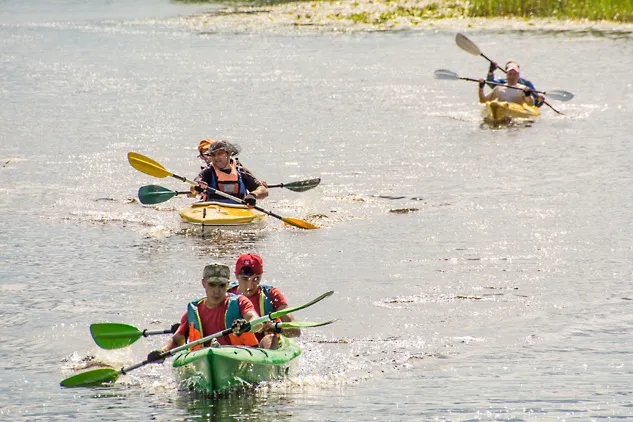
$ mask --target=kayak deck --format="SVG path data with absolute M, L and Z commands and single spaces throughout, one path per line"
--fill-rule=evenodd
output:
M 482 112 L 482 116 L 485 122 L 491 124 L 502 124 L 511 122 L 514 119 L 532 119 L 540 116 L 540 112 L 537 107 L 526 104 L 518 104 L 509 102 L 497 101 L 490 101 L 485 103 Z
M 178 211 L 182 220 L 188 223 L 204 225 L 221 226 L 226 225 L 230 226 L 254 223 L 262 220 L 267 215 L 254 209 L 241 204 L 229 204 L 217 202 L 198 202 Z
M 241 346 L 229 346 L 209 347 L 192 351 L 184 351 L 176 355 L 173 365 L 174 368 L 181 368 L 187 387 L 203 393 L 214 394 L 224 393 L 243 386 L 283 378 L 288 376 L 296 358 L 301 354 L 301 349 L 294 340 L 281 336 L 280 341 L 282 346 L 276 350 L 263 349 Z

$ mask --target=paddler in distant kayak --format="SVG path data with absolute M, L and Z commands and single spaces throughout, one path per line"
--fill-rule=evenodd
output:
M 539 107 L 543 105 L 543 97 L 539 95 L 534 94 L 535 88 L 531 81 L 524 79 L 520 77 L 520 66 L 512 60 L 506 62 L 506 79 L 494 79 L 494 72 L 498 67 L 495 62 L 491 62 L 487 76 L 486 81 L 498 84 L 504 84 L 519 87 L 524 90 L 523 94 L 519 90 L 508 88 L 493 84 L 488 85 L 493 89 L 493 94 L 496 88 L 504 88 L 498 92 L 499 97 L 494 97 L 489 100 L 482 101 L 484 83 L 483 79 L 479 79 L 479 97 L 481 103 L 495 99 L 500 101 L 513 102 L 519 104 L 525 103 Z M 483 97 L 485 98 L 490 97 L 492 93 Z M 528 97 L 530 101 L 524 101 Z M 521 98 L 521 95 L 524 95 L 525 98 Z
M 227 289 L 230 279 L 230 269 L 227 265 L 219 264 L 206 265 L 203 271 L 202 286 L 207 294 L 204 298 L 195 300 L 189 303 L 187 309 L 181 318 L 180 325 L 177 331 L 161 349 L 148 353 L 148 361 L 161 361 L 160 354 L 182 345 L 186 342 L 192 342 L 209 335 L 223 331 L 228 328 L 232 328 L 234 333 L 227 336 L 218 337 L 217 342 L 222 345 L 241 345 L 258 347 L 258 340 L 252 332 L 241 333 L 247 323 L 259 317 L 252 304 L 245 296 L 229 295 Z M 193 350 L 203 347 L 199 345 L 192 348 Z M 208 347 L 211 343 L 205 343 L 204 347 Z M 253 328 L 261 329 L 261 326 Z
M 261 284 L 263 273 L 263 259 L 258 254 L 243 254 L 238 257 L 235 267 L 235 275 L 237 280 L 230 283 L 228 288 L 228 292 L 246 297 L 253 305 L 256 311 L 260 315 L 266 315 L 272 312 L 286 309 L 288 306 L 286 299 L 282 292 L 277 288 L 267 284 Z M 261 332 L 256 334 L 261 348 L 274 349 L 278 349 L 278 334 L 282 334 L 287 337 L 300 337 L 301 331 L 297 328 L 285 328 L 271 333 Z M 293 314 L 287 314 L 280 318 L 282 322 L 291 322 L 295 320 Z
M 212 188 L 234 196 L 245 201 L 247 205 L 254 206 L 257 200 L 265 199 L 269 194 L 265 184 L 257 179 L 253 174 L 240 165 L 236 159 L 231 158 L 233 147 L 227 141 L 221 140 L 211 143 L 203 156 L 208 165 L 196 179 L 200 186 L 191 188 L 193 196 L 201 192 L 203 201 L 211 201 L 235 203 L 206 189 Z

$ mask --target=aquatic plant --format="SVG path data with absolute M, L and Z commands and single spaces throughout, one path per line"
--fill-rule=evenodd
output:
M 470 0 L 468 8 L 468 16 L 491 17 L 511 16 L 528 18 L 543 17 L 552 17 L 560 19 L 586 19 L 594 21 L 603 20 L 622 22 L 633 22 L 633 0 Z

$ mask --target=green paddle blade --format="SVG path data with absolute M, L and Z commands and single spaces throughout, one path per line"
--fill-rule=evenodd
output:
M 77 374 L 61 381 L 60 385 L 63 387 L 73 387 L 97 385 L 108 383 L 114 383 L 120 374 L 120 372 L 111 368 L 101 368 L 99 369 L 93 370 Z
M 103 349 L 116 349 L 125 347 L 132 344 L 143 335 L 142 331 L 130 325 L 117 323 L 95 323 L 90 326 L 90 332 L 96 344 Z
M 305 328 L 318 327 L 328 325 L 337 321 L 337 319 L 327 321 L 317 322 L 297 321 L 277 323 L 275 324 L 280 324 L 282 328 Z
M 157 185 L 147 185 L 140 188 L 138 192 L 139 201 L 143 204 L 147 205 L 154 204 L 162 203 L 167 201 L 178 194 L 178 193 Z

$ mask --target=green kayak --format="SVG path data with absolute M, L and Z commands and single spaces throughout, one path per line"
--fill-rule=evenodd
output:
M 294 340 L 282 336 L 280 340 L 281 346 L 278 350 L 272 350 L 240 346 L 227 346 L 209 347 L 192 351 L 184 351 L 176 355 L 173 364 L 173 368 L 182 368 L 181 372 L 185 379 L 186 386 L 197 391 L 212 394 L 223 393 L 236 388 L 261 382 L 283 378 L 289 374 L 294 359 L 301 354 L 301 349 Z

